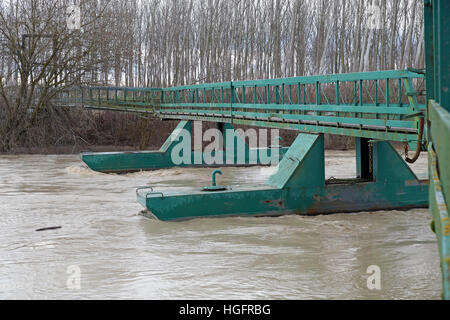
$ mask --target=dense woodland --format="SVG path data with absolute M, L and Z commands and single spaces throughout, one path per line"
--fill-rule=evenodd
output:
M 173 123 L 150 120 L 133 115 L 54 108 L 50 102 L 60 89 L 74 85 L 86 84 L 158 87 L 209 82 L 393 69 L 402 69 L 407 67 L 424 68 L 423 17 L 423 0 L 368 1 L 364 0 L 125 0 L 5 0 L 0 2 L 0 152 L 12 152 L 24 147 L 42 147 L 52 145 L 77 145 L 84 149 L 99 144 L 116 145 L 157 146 L 173 127 Z M 66 9 L 70 3 L 81 7 L 81 28 L 73 31 L 67 28 Z

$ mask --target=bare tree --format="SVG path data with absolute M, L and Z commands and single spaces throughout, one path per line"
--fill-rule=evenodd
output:
M 325 0 L 100 0 L 75 0 L 82 8 L 83 25 L 80 31 L 66 29 L 65 9 L 72 0 L 8 0 L 0 3 L 0 137 L 0 151 L 8 150 L 34 132 L 30 129 L 51 122 L 43 116 L 64 112 L 50 107 L 52 96 L 67 87 L 84 83 L 101 85 L 162 87 L 195 83 L 292 76 L 414 67 L 421 68 L 424 64 L 422 4 L 419 0 L 394 0 L 390 2 L 379 0 L 342 0 L 333 2 Z M 368 25 L 367 12 L 368 4 L 379 6 L 381 27 L 374 29 Z
M 12 66 L 6 70 L 1 70 L 0 81 L 0 93 L 4 116 L 0 128 L 0 151 L 8 151 L 27 134 L 28 129 L 36 125 L 40 116 L 49 106 L 51 99 L 62 90 L 79 82 L 83 74 L 97 64 L 96 60 L 89 59 L 89 54 L 94 51 L 96 42 L 90 39 L 93 24 L 97 22 L 99 16 L 95 15 L 86 17 L 81 30 L 67 30 L 65 15 L 66 6 L 60 1 L 36 0 L 19 0 L 1 8 L 0 13 L 0 34 L 3 40 L 1 50 L 2 55 L 8 56 L 12 61 Z

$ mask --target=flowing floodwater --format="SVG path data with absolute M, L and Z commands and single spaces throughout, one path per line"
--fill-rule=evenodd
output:
M 310 217 L 296 216 L 253 218 L 198 219 L 180 222 L 164 222 L 148 219 L 139 214 L 142 209 L 135 199 L 135 187 L 145 185 L 169 188 L 182 187 L 195 188 L 210 184 L 211 169 L 174 169 L 118 175 L 96 173 L 84 167 L 78 156 L 64 155 L 0 156 L 0 298 L 15 299 L 105 299 L 133 298 L 144 299 L 430 299 L 440 299 L 441 279 L 436 240 L 429 227 L 428 209 L 326 215 Z M 259 182 L 263 183 L 275 168 L 269 167 L 223 168 L 224 175 L 217 177 L 219 184 L 234 185 Z M 327 152 L 327 177 L 342 178 L 354 176 L 355 164 L 353 152 Z M 378 265 L 381 271 L 381 290 L 369 290 L 367 286 L 367 267 Z M 419 172 L 426 173 L 426 154 L 413 167 Z M 61 229 L 38 232 L 34 230 L 61 225 Z M 73 281 L 79 270 L 79 282 Z

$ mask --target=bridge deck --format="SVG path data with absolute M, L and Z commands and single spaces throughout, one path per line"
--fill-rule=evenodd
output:
M 326 133 L 376 139 L 408 142 L 417 141 L 418 127 L 418 117 L 423 115 L 426 105 L 418 103 L 418 97 L 421 93 L 414 89 L 423 79 L 424 75 L 408 70 L 387 71 L 356 73 L 263 80 L 231 82 L 163 88 L 86 87 L 67 93 L 60 101 L 60 105 L 73 105 L 77 103 L 87 108 L 152 114 L 162 119 L 197 120 L 296 130 L 311 133 Z

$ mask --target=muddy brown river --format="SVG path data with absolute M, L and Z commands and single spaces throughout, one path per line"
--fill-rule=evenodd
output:
M 427 209 L 337 214 L 310 217 L 296 216 L 245 218 L 198 219 L 179 222 L 163 222 L 143 217 L 140 213 L 143 208 L 136 202 L 135 187 L 146 185 L 167 188 L 197 188 L 210 183 L 212 169 L 174 169 L 118 175 L 96 173 L 85 167 L 77 155 L 21 155 L 17 156 L 0 156 L 0 299 L 312 299 L 440 299 L 441 278 L 436 240 L 429 227 L 430 219 Z M 218 183 L 229 185 L 263 183 L 275 168 L 271 167 L 222 168 L 224 175 L 218 177 Z M 327 177 L 347 178 L 355 175 L 354 152 L 326 152 Z M 369 266 L 379 266 L 380 289 L 368 289 Z M 418 174 L 426 174 L 426 154 L 413 167 Z M 34 230 L 54 226 L 62 228 L 38 232 Z

